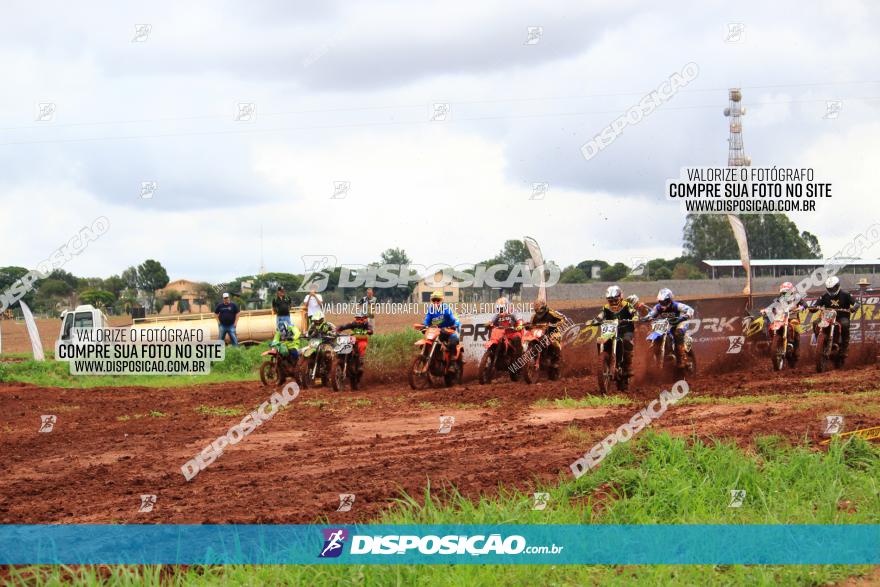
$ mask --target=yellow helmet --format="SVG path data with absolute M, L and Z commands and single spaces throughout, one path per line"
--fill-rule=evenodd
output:
M 443 299 L 443 292 L 439 290 L 432 292 L 431 297 L 432 298 L 430 298 L 432 302 L 436 300 L 437 301 L 442 301 Z

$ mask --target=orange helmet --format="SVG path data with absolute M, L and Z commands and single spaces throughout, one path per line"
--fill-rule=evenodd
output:
M 780 285 L 779 292 L 780 294 L 789 293 L 794 290 L 794 285 L 790 282 L 785 282 Z

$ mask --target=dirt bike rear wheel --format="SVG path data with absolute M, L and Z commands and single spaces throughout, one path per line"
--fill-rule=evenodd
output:
M 427 357 L 423 354 L 419 354 L 414 360 L 409 371 L 408 380 L 410 387 L 414 390 L 419 390 L 427 388 L 431 382 L 428 372 Z

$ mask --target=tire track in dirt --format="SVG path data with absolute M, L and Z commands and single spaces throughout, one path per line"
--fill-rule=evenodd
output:
M 372 519 L 400 496 L 401 489 L 420 499 L 427 482 L 435 489 L 453 484 L 467 498 L 496 493 L 500 485 L 531 491 L 537 483 L 551 483 L 568 472 L 568 464 L 657 396 L 663 386 L 641 375 L 628 393 L 632 405 L 592 408 L 536 408 L 535 401 L 595 394 L 595 379 L 583 375 L 529 386 L 505 381 L 482 386 L 470 382 L 458 387 L 413 392 L 401 384 L 374 386 L 352 394 L 309 389 L 188 483 L 180 472 L 181 465 L 244 416 L 200 414 L 199 407 L 250 410 L 272 393 L 254 381 L 168 389 L 144 388 L 53 389 L 0 383 L 0 514 L 2 523 L 55 523 L 116 522 L 135 523 L 269 523 L 348 522 Z M 669 410 L 654 427 L 685 436 L 730 438 L 747 447 L 756 435 L 773 434 L 818 442 L 822 417 L 844 403 L 848 407 L 847 428 L 880 425 L 878 396 L 852 396 L 857 392 L 878 389 L 878 368 L 873 365 L 818 375 L 802 364 L 795 372 L 776 373 L 760 363 L 745 371 L 710 374 L 693 379 L 689 398 L 711 403 L 681 404 Z M 335 512 L 339 493 L 356 493 L 353 512 Z M 59 421 L 52 433 L 38 433 L 41 414 L 56 413 Z M 141 494 L 159 495 L 154 512 L 137 513 Z M 438 434 L 440 415 L 456 415 L 456 424 L 448 435 Z M 732 405 L 728 401 L 744 395 L 759 398 Z M 581 434 L 566 432 L 574 424 Z

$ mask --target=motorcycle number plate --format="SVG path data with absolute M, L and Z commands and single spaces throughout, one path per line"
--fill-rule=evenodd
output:
M 665 320 L 661 321 L 653 322 L 652 331 L 657 333 L 664 334 L 669 331 L 669 323 Z
M 606 322 L 601 325 L 600 331 L 602 335 L 612 335 L 616 334 L 618 327 L 616 323 L 612 322 Z
M 336 338 L 337 344 L 338 345 L 343 345 L 350 344 L 351 342 L 351 337 L 349 336 L 340 336 Z

